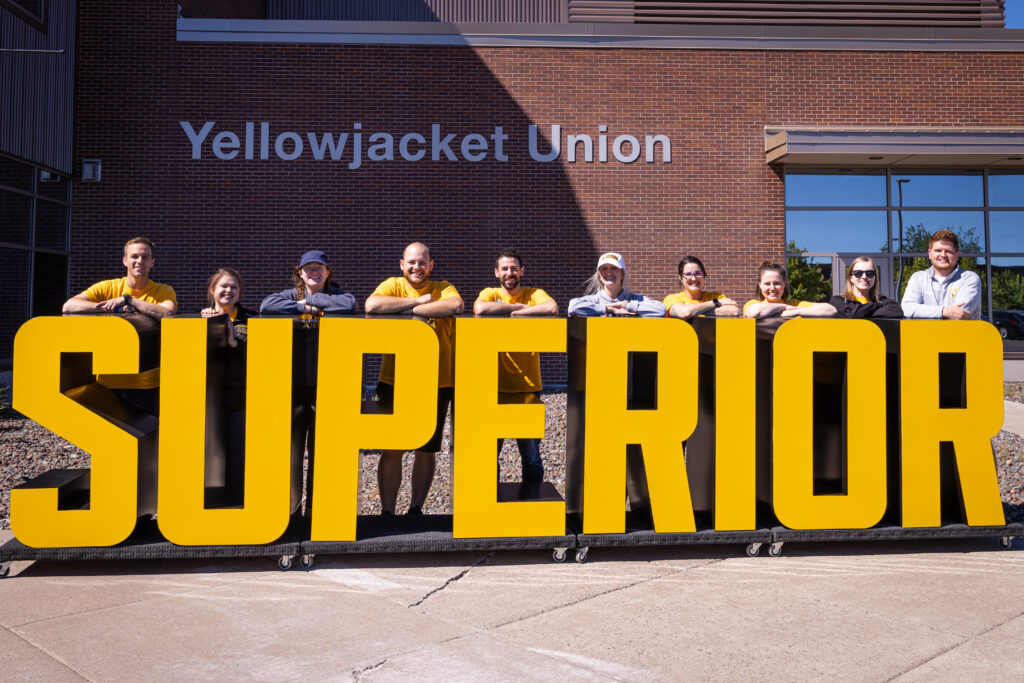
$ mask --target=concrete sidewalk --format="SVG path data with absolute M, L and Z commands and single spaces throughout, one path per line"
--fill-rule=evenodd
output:
M 524 680 L 834 679 L 845 680 L 1024 680 L 1024 541 L 1007 552 L 988 539 L 926 542 L 821 544 L 787 543 L 783 557 L 745 557 L 742 546 L 634 549 L 592 549 L 587 564 L 554 564 L 545 551 L 318 557 L 313 570 L 278 571 L 272 558 L 211 561 L 16 563 L 11 577 L 0 581 L 0 669 L 5 680 L 176 680 L 213 678 L 295 680 Z
M 1006 400 L 1004 403 L 1004 419 L 1003 430 L 1024 437 L 1024 404 Z

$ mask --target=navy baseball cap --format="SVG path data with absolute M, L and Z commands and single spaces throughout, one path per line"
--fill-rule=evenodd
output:
M 300 260 L 299 266 L 300 268 L 310 263 L 316 262 L 328 267 L 326 255 L 323 251 L 315 250 L 310 250 L 303 254 Z

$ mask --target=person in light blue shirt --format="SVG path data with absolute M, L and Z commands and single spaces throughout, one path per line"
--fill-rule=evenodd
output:
M 596 271 L 587 284 L 587 292 L 585 296 L 570 300 L 568 311 L 569 317 L 629 316 L 650 317 L 665 317 L 666 309 L 662 302 L 631 292 L 625 287 L 626 271 L 625 261 L 620 254 L 609 252 L 600 256 Z
M 976 273 L 959 268 L 958 264 L 960 256 L 958 237 L 951 230 L 943 229 L 930 236 L 928 253 L 931 267 L 923 271 L 918 271 L 911 276 L 901 302 L 905 317 L 913 319 L 924 319 L 981 320 L 981 280 Z

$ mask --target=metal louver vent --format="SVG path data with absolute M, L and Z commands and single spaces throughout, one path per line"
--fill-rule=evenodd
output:
M 887 26 L 1004 28 L 1004 0 L 660 0 L 636 1 L 614 0 L 568 0 L 568 18 L 570 22 L 656 23 L 776 25 Z

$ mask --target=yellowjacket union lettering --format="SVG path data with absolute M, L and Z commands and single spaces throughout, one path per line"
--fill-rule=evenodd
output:
M 567 516 L 579 515 L 585 535 L 625 532 L 624 493 L 648 506 L 654 533 L 693 533 L 702 519 L 714 531 L 751 530 L 775 523 L 793 529 L 868 529 L 885 520 L 902 527 L 939 527 L 949 513 L 970 526 L 1005 525 L 990 440 L 1003 422 L 1001 341 L 993 326 L 983 322 L 897 321 L 885 325 L 862 320 L 798 319 L 774 325 L 742 319 L 512 319 L 466 317 L 456 322 L 453 537 L 460 538 L 553 536 L 566 533 Z M 28 547 L 47 548 L 118 545 L 130 535 L 141 515 L 156 513 L 160 533 L 175 545 L 265 545 L 281 537 L 298 507 L 296 451 L 292 433 L 294 322 L 289 319 L 256 319 L 249 326 L 243 506 L 210 503 L 218 484 L 211 472 L 208 431 L 217 423 L 208 404 L 217 392 L 216 367 L 206 359 L 216 342 L 215 319 L 166 318 L 145 334 L 131 319 L 112 316 L 40 317 L 23 324 L 15 339 L 14 409 L 92 454 L 92 467 L 16 488 L 11 495 L 11 523 L 15 536 Z M 319 327 L 314 494 L 308 541 L 356 541 L 358 466 L 360 449 L 412 449 L 425 442 L 433 431 L 438 357 L 437 338 L 426 324 L 414 319 L 325 318 Z M 544 436 L 544 406 L 498 404 L 497 354 L 503 351 L 569 352 L 566 499 L 499 502 L 496 439 Z M 126 413 L 93 375 L 132 374 L 159 365 L 161 420 Z M 364 354 L 393 354 L 397 360 L 393 412 L 370 411 L 361 396 Z M 641 462 L 642 497 L 635 498 L 631 463 Z

